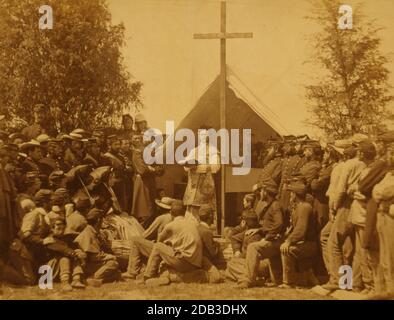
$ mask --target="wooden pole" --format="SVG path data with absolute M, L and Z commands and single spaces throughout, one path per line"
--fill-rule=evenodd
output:
M 221 38 L 220 41 L 220 127 L 226 129 L 226 38 Z M 221 234 L 223 234 L 225 225 L 225 193 L 226 173 L 226 169 L 225 164 L 222 164 L 220 172 L 221 172 L 221 229 L 220 227 Z M 226 35 L 226 2 L 222 0 L 221 5 L 221 33 Z

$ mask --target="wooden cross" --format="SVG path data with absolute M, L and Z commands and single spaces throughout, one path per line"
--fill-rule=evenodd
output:
M 194 39 L 220 39 L 220 128 L 226 128 L 226 94 L 225 96 L 226 88 L 226 39 L 243 38 L 252 38 L 254 33 L 226 33 L 226 2 L 222 0 L 221 5 L 221 28 L 220 33 L 193 34 Z M 222 235 L 225 226 L 225 222 L 224 218 L 225 214 L 225 184 L 226 180 L 225 173 L 225 165 L 222 165 L 221 172 L 221 228 L 220 228 Z

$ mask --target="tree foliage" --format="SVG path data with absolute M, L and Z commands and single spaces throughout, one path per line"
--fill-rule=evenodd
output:
M 113 124 L 124 109 L 138 108 L 142 106 L 140 96 L 141 82 L 133 81 L 131 76 L 124 67 L 121 49 L 124 44 L 124 33 L 125 29 L 123 24 L 112 25 L 110 13 L 105 0 L 78 0 L 68 1 L 48 0 L 44 2 L 53 8 L 53 29 L 39 29 L 39 20 L 41 15 L 38 8 L 44 3 L 39 0 L 0 0 L 0 113 L 5 113 L 9 119 L 22 120 L 31 123 L 33 118 L 32 111 L 34 105 L 40 103 L 47 107 L 50 128 L 60 131 L 68 131 L 78 127 L 89 129 Z
M 357 132 L 369 134 L 375 134 L 382 130 L 386 120 L 392 118 L 392 112 L 386 106 L 392 99 L 388 82 L 389 78 L 389 72 L 385 65 L 389 61 L 380 51 L 380 39 L 378 33 L 380 29 L 374 21 L 368 21 L 361 11 L 362 6 L 353 7 L 353 29 L 338 29 L 339 10 L 340 4 L 338 0 L 321 0 L 313 2 L 314 11 L 309 18 L 319 24 L 321 30 L 313 35 L 312 42 L 314 50 L 313 62 L 324 69 L 315 79 L 316 84 L 306 86 L 306 96 L 310 104 L 311 117 L 308 122 L 321 129 L 328 135 L 336 138 L 349 136 Z

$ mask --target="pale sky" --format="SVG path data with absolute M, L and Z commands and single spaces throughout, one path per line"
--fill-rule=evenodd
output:
M 220 0 L 108 0 L 114 23 L 124 22 L 126 29 L 126 45 L 124 52 L 126 66 L 134 77 L 144 83 L 142 94 L 145 107 L 144 111 L 150 126 L 164 131 L 165 120 L 174 120 L 176 124 L 188 113 L 203 92 L 219 73 L 219 40 L 193 40 L 193 33 L 205 33 L 220 32 Z M 303 123 L 308 116 L 304 94 L 303 85 L 309 83 L 312 77 L 319 69 L 315 66 L 304 63 L 310 58 L 312 53 L 306 38 L 319 27 L 303 18 L 308 14 L 309 3 L 304 0 L 227 0 L 227 32 L 253 32 L 253 39 L 232 39 L 227 41 L 227 63 L 252 92 L 278 116 L 282 125 L 286 127 L 290 133 L 297 134 L 308 133 L 312 135 L 314 131 Z M 394 52 L 394 0 L 366 0 L 364 13 L 371 18 L 376 18 L 378 23 L 387 29 L 381 32 L 383 53 Z M 394 72 L 394 62 L 388 65 L 390 72 Z M 351 4 L 355 1 L 347 0 L 346 4 Z M 394 76 L 390 79 L 394 85 Z

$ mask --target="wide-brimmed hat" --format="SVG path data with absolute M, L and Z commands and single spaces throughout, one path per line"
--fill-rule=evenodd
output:
M 20 146 L 20 148 L 22 151 L 37 147 L 40 147 L 41 146 L 39 142 L 33 139 L 28 142 L 22 143 Z
M 36 137 L 36 141 L 37 141 L 41 144 L 47 143 L 50 139 L 50 137 L 46 134 L 40 134 L 40 135 Z
M 98 184 L 100 182 L 106 181 L 109 175 L 113 170 L 114 169 L 110 166 L 102 166 L 95 169 L 91 172 L 90 173 L 94 181 L 94 183 Z
M 170 210 L 171 208 L 171 204 L 173 203 L 175 199 L 168 197 L 163 197 L 160 199 L 156 199 L 155 201 L 156 205 L 164 209 Z

